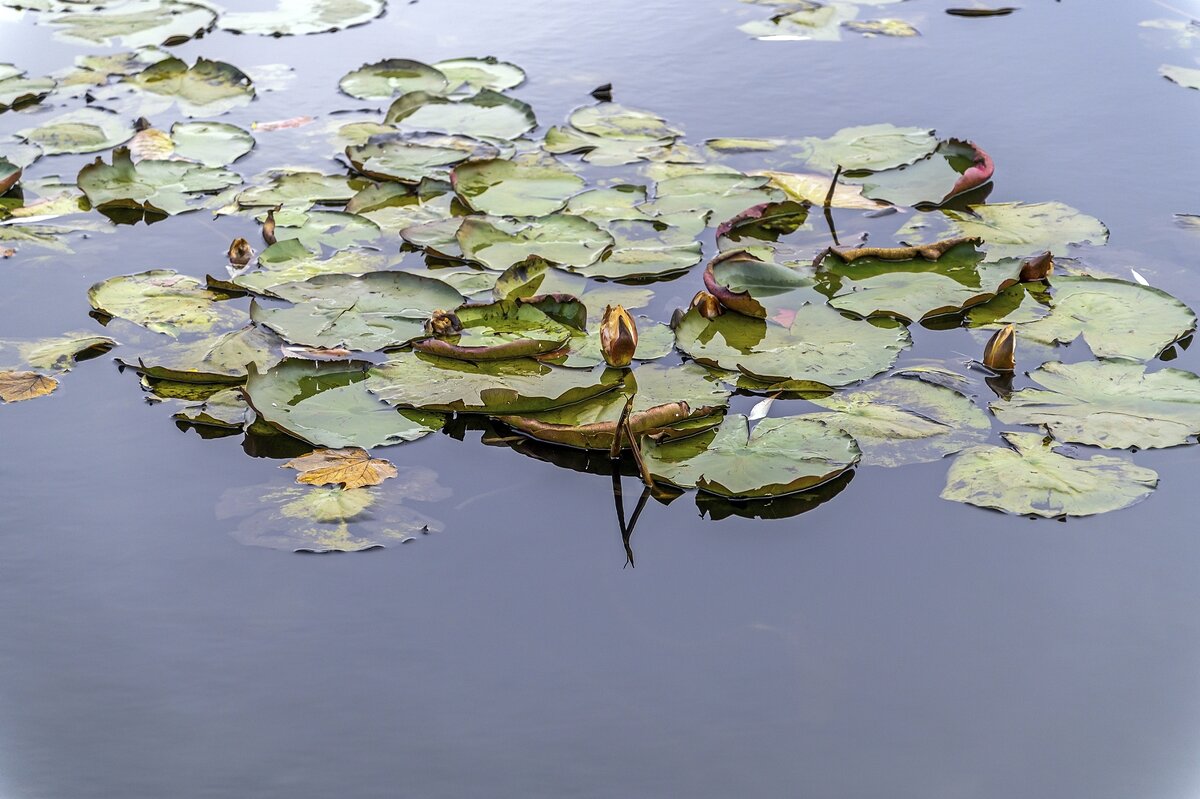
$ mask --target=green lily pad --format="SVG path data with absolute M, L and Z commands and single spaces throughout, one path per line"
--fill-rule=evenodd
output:
M 546 261 L 535 257 L 513 265 L 498 276 L 494 288 L 494 294 L 497 299 L 534 297 L 540 295 L 567 295 L 578 298 L 587 308 L 588 323 L 599 323 L 606 306 L 622 305 L 626 310 L 644 307 L 654 298 L 652 292 L 647 289 L 608 283 L 589 286 L 587 281 L 580 275 L 554 268 Z
M 1200 377 L 1188 371 L 1166 369 L 1147 374 L 1145 365 L 1127 361 L 1091 361 L 1071 364 L 1051 362 L 1030 373 L 1030 378 L 1043 388 L 1026 388 L 991 404 L 992 411 L 1001 422 L 1044 426 L 1057 440 L 1114 449 L 1131 448 L 1160 448 L 1188 444 L 1200 431 Z
M 614 242 L 611 235 L 586 219 L 565 214 L 555 214 L 549 216 L 516 220 L 486 216 L 465 218 L 458 230 L 456 238 L 464 257 L 494 270 L 503 270 L 534 255 L 559 266 L 579 268 L 587 266 L 597 260 Z
M 77 362 L 96 357 L 113 349 L 118 343 L 110 337 L 75 333 L 51 338 L 32 340 L 0 340 L 0 371 L 69 371 Z
M 1153 470 L 1137 466 L 1124 458 L 1102 455 L 1085 458 L 1059 454 L 1054 444 L 1033 433 L 1003 433 L 1010 447 L 982 446 L 969 449 L 957 457 L 949 470 L 942 498 L 1012 513 L 1050 518 L 1065 516 L 1087 516 L 1126 508 L 1146 498 L 1157 486 L 1158 475 Z
M 446 420 L 441 414 L 415 411 L 400 411 L 374 398 L 366 390 L 367 364 L 351 362 L 319 363 L 289 358 L 264 373 L 251 366 L 244 391 L 248 401 L 262 419 L 278 429 L 315 446 L 338 448 L 354 446 L 367 449 L 413 441 L 441 428 Z
M 782 191 L 769 186 L 769 178 L 728 172 L 685 175 L 658 181 L 655 198 L 642 207 L 659 215 L 673 214 L 688 211 L 708 212 L 710 225 L 715 225 L 754 205 L 785 200 L 786 196 Z
M 211 9 L 202 5 L 174 0 L 128 0 L 97 8 L 86 7 L 52 16 L 48 22 L 57 29 L 56 37 L 68 41 L 100 46 L 134 48 L 163 45 L 177 45 L 210 31 L 217 20 L 217 14 Z M 78 4 L 72 4 L 71 8 L 78 8 Z
M 984 256 L 969 244 L 959 244 L 934 261 L 918 258 L 905 261 L 886 261 L 875 258 L 864 258 L 843 264 L 833 257 L 827 257 L 818 278 L 832 306 L 863 316 L 890 316 L 910 323 L 957 312 L 989 300 L 999 292 L 1017 281 L 1022 266 L 1017 258 L 991 263 L 981 263 Z
M 239 127 L 225 123 L 213 122 L 180 122 L 171 127 L 171 138 L 174 144 L 174 153 L 177 157 L 198 162 L 209 167 L 228 166 L 249 153 L 255 147 L 255 140 L 251 134 Z
M 114 113 L 95 108 L 84 108 L 61 115 L 37 127 L 23 130 L 18 133 L 21 138 L 40 147 L 46 155 L 91 153 L 109 149 L 128 141 L 135 132 L 127 120 Z
M 537 355 L 559 350 L 578 332 L 552 318 L 534 305 L 514 300 L 501 300 L 482 305 L 464 305 L 454 312 L 461 325 L 461 329 L 452 334 L 421 339 L 413 342 L 413 348 L 418 351 L 438 356 L 476 362 Z
M 566 207 L 568 213 L 586 218 L 600 225 L 604 225 L 613 220 L 654 219 L 654 216 L 638 207 L 647 200 L 647 190 L 645 186 L 629 184 L 619 184 L 611 187 L 593 188 L 577 194 L 568 200 Z
M 247 189 L 239 194 L 236 199 L 239 206 L 246 208 L 260 208 L 280 206 L 305 210 L 315 204 L 336 205 L 349 201 L 357 192 L 346 175 L 326 175 L 315 171 L 283 170 L 268 173 L 268 184 Z
M 200 58 L 190 67 L 180 59 L 170 58 L 156 63 L 137 74 L 124 78 L 125 82 L 144 92 L 173 99 L 183 115 L 191 117 L 218 115 L 247 104 L 254 98 L 255 92 L 249 77 L 239 69 L 227 63 Z
M 485 89 L 500 92 L 516 87 L 523 83 L 526 76 L 524 70 L 518 66 L 489 56 L 481 58 L 459 58 L 440 61 L 432 65 L 445 76 L 449 83 L 447 90 L 451 93 L 463 94 L 468 93 L 473 94 Z
M 322 247 L 337 249 L 373 242 L 381 236 L 382 232 L 377 224 L 363 216 L 343 212 L 314 210 L 306 211 L 284 210 L 275 215 L 276 223 L 275 234 L 277 243 L 295 240 L 308 250 L 320 251 Z
M 596 105 L 581 107 L 572 112 L 568 120 L 573 127 L 587 134 L 609 138 L 629 140 L 656 141 L 678 137 L 682 132 L 669 126 L 666 121 L 657 115 L 647 111 L 628 108 L 614 102 L 607 102 Z
M 1054 276 L 1047 308 L 1031 300 L 1012 307 L 1012 300 L 999 298 L 972 311 L 967 320 L 974 326 L 998 327 L 1011 323 L 1017 324 L 1018 339 L 1048 345 L 1067 344 L 1082 336 L 1094 355 L 1103 358 L 1151 359 L 1196 328 L 1196 316 L 1187 306 L 1167 293 L 1155 288 L 1121 280 L 1086 277 Z M 1018 295 L 1023 301 L 1028 295 L 1023 293 Z
M 1107 242 L 1108 230 L 1101 221 L 1059 202 L 1029 203 L 1014 202 L 971 206 L 969 212 L 943 211 L 956 235 L 982 238 L 990 261 L 1011 257 L 1028 257 L 1048 250 L 1062 256 L 1070 245 L 1083 244 L 1101 245 Z
M 643 456 L 649 470 L 657 478 L 681 488 L 695 487 L 706 492 L 730 498 L 757 498 L 787 495 L 814 488 L 839 476 L 854 466 L 860 460 L 860 451 L 853 438 L 845 432 L 822 422 L 800 417 L 763 419 L 751 430 L 744 415 L 729 415 L 717 430 L 673 441 L 643 443 Z
M 501 154 L 496 145 L 465 136 L 437 134 L 409 134 L 393 132 L 371 136 L 365 143 L 346 147 L 346 156 L 356 170 L 377 180 L 395 181 L 407 184 L 417 184 L 426 179 L 449 180 L 452 166 L 473 159 L 491 159 Z
M 475 364 L 457 360 L 416 353 L 397 353 L 387 362 L 371 369 L 367 385 L 372 394 L 393 405 L 439 411 L 499 415 L 522 414 L 547 410 L 580 402 L 613 390 L 623 384 L 622 371 L 604 368 L 589 371 L 552 366 L 530 358 L 509 359 Z
M 555 162 L 517 162 L 501 159 L 492 159 L 459 164 L 453 169 L 452 184 L 459 199 L 473 211 L 500 216 L 543 216 L 562 209 L 568 198 L 584 188 L 585 181 L 565 167 Z
M 435 279 L 402 272 L 371 272 L 360 277 L 340 274 L 322 275 L 303 282 L 273 287 L 272 293 L 291 304 L 283 307 L 266 307 L 255 301 L 251 307 L 251 318 L 257 323 L 267 326 L 291 343 L 314 347 L 372 351 L 401 346 L 423 335 L 425 322 L 435 310 L 454 308 L 462 303 L 463 297 L 451 287 Z
M 806 414 L 803 418 L 817 419 L 844 430 L 854 437 L 862 450 L 864 465 L 891 467 L 933 461 L 985 440 L 992 429 L 987 415 L 968 398 L 956 391 L 916 379 L 888 377 L 855 390 L 839 392 L 827 397 L 810 398 L 811 402 L 829 409 L 830 412 Z
M 555 126 L 546 131 L 541 147 L 547 152 L 556 155 L 581 153 L 584 161 L 601 166 L 618 166 L 644 160 L 660 160 L 669 157 L 676 139 L 672 138 L 656 141 L 607 137 L 585 133 L 569 126 Z
M 187 405 L 171 417 L 176 421 L 200 427 L 210 427 L 225 430 L 242 430 L 253 420 L 253 413 L 243 398 L 240 390 L 236 388 L 224 388 L 201 401 Z
M 397 99 L 388 110 L 384 121 L 406 132 L 430 131 L 489 139 L 514 139 L 537 127 L 536 118 L 530 106 L 516 99 L 486 89 L 466 99 L 452 99 L 421 92 L 412 92 Z
M 93 285 L 87 293 L 92 307 L 102 314 L 127 320 L 155 332 L 176 336 L 182 332 L 206 332 L 215 328 L 224 329 L 243 326 L 247 318 L 243 311 L 222 300 L 224 295 L 209 290 L 197 279 L 168 270 L 151 270 L 135 274 L 113 277 Z
M 917 36 L 921 35 L 918 29 L 904 20 L 893 18 L 856 21 L 846 21 L 841 24 L 843 28 L 863 35 L 868 37 L 880 35 L 900 38 Z
M 261 295 L 272 296 L 275 287 L 291 283 L 304 281 L 322 274 L 348 274 L 359 275 L 387 269 L 390 261 L 377 252 L 356 248 L 340 250 L 323 259 L 309 251 L 298 240 L 292 239 L 279 242 L 267 248 L 259 258 L 258 268 L 234 275 L 228 281 L 232 287 Z M 215 281 L 210 277 L 210 285 Z
M 384 13 L 387 0 L 278 0 L 277 9 L 267 11 L 241 12 L 223 12 L 217 25 L 222 29 L 236 33 L 275 36 L 307 35 L 333 32 L 368 23 Z
M 662 220 L 622 219 L 609 222 L 606 227 L 614 240 L 614 246 L 595 263 L 573 269 L 586 276 L 616 280 L 629 279 L 659 278 L 682 274 L 702 259 L 702 244 L 694 239 L 703 228 L 703 222 L 693 217 L 685 221 L 683 225 L 672 224 Z
M 832 174 L 839 165 L 845 171 L 871 170 L 876 172 L 916 162 L 932 153 L 939 143 L 932 130 L 913 127 L 900 128 L 887 123 L 841 129 L 827 139 L 809 138 L 802 140 L 803 156 L 810 166 Z
M 912 343 L 905 327 L 895 323 L 875 323 L 848 319 L 833 308 L 819 305 L 803 305 L 797 311 L 788 328 L 738 314 L 725 314 L 709 321 L 694 309 L 688 311 L 676 326 L 676 347 L 701 364 L 743 373 L 758 380 L 768 382 L 793 381 L 795 385 L 815 389 L 835 388 L 864 380 L 890 368 L 902 350 Z
M 435 95 L 444 93 L 448 87 L 447 77 L 436 68 L 417 61 L 406 59 L 387 59 L 371 64 L 366 64 L 344 76 L 339 82 L 339 87 L 343 93 L 359 99 L 374 100 L 390 99 L 396 96 L 416 91 L 427 92 Z
M 134 164 L 127 148 L 117 148 L 112 155 L 112 165 L 106 164 L 100 158 L 80 171 L 77 183 L 95 209 L 133 208 L 166 215 L 173 215 L 200 208 L 205 196 L 241 184 L 241 176 L 227 170 L 180 161 L 144 160 Z
M 739 30 L 758 39 L 769 41 L 840 41 L 842 23 L 855 19 L 858 13 L 857 7 L 849 3 L 835 3 L 824 5 L 815 2 L 800 4 L 797 8 L 787 7 L 780 13 L 766 20 L 755 20 L 739 26 Z
M 635 396 L 628 422 L 635 435 L 653 434 L 668 429 L 684 429 L 690 432 L 699 432 L 719 425 L 730 394 L 702 368 L 694 365 L 662 366 L 650 364 L 628 372 L 623 388 L 574 405 L 534 414 L 499 417 L 502 422 L 534 438 L 551 443 L 590 450 L 610 450 L 614 433 L 629 395 Z M 629 448 L 627 437 L 622 447 Z
M 964 192 L 978 187 L 991 178 L 992 164 L 972 143 L 952 139 L 940 143 L 932 153 L 914 163 L 882 171 L 877 171 L 853 181 L 861 184 L 866 197 L 902 206 L 937 206 Z
M 134 357 L 123 354 L 119 362 L 149 377 L 187 383 L 243 383 L 247 376 L 247 365 L 252 364 L 261 371 L 269 369 L 281 360 L 280 347 L 282 342 L 272 334 L 253 326 L 248 326 L 243 329 L 184 343 L 172 343 Z
M 54 90 L 57 84 L 53 78 L 27 78 L 25 74 L 7 64 L 0 64 L 0 113 L 13 108 L 19 108 L 41 102 Z

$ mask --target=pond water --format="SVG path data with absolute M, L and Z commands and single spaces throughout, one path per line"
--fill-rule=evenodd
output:
M 106 357 L 76 367 L 51 397 L 0 406 L 0 797 L 16 799 L 194 797 L 833 797 L 1181 799 L 1200 791 L 1200 544 L 1192 512 L 1200 449 L 1183 446 L 1134 456 L 1160 473 L 1159 489 L 1136 508 L 1067 522 L 1021 518 L 938 499 L 950 459 L 896 469 L 860 466 L 832 499 L 780 520 L 701 512 L 691 496 L 647 504 L 629 541 L 633 569 L 615 516 L 611 477 L 557 465 L 472 423 L 378 452 L 400 467 L 431 468 L 450 496 L 415 506 L 445 528 L 406 545 L 353 554 L 310 556 L 240 544 L 227 503 L 239 490 L 285 488 L 294 480 L 273 451 L 237 436 L 205 438 L 170 421 L 177 406 L 147 402 L 135 376 Z M 945 3 L 916 0 L 886 9 L 920 27 L 920 38 L 844 36 L 841 42 L 755 41 L 736 27 L 771 10 L 728 0 L 578 2 L 423 0 L 391 3 L 383 18 L 335 34 L 277 39 L 215 32 L 172 49 L 179 57 L 293 66 L 295 79 L 219 119 L 241 125 L 364 106 L 336 93 L 338 77 L 368 61 L 492 55 L 522 65 L 529 79 L 513 93 L 534 107 L 544 130 L 609 81 L 619 102 L 660 113 L 690 138 L 827 136 L 842 127 L 880 122 L 927 127 L 980 143 L 998 165 L 990 202 L 1057 200 L 1104 220 L 1110 243 L 1078 252 L 1087 264 L 1127 279 L 1130 267 L 1193 307 L 1200 307 L 1195 238 L 1172 214 L 1200 211 L 1193 146 L 1200 96 L 1157 75 L 1158 65 L 1195 60 L 1148 36 L 1140 20 L 1184 16 L 1157 3 L 1026 0 L 1012 16 L 974 19 L 944 15 Z M 163 267 L 201 278 L 222 269 L 229 240 L 254 231 L 245 218 L 198 214 L 70 236 L 74 255 L 28 247 L 0 263 L 0 340 L 103 330 L 89 315 L 87 287 L 110 276 Z M 30 13 L 0 12 L 2 56 L 35 76 L 66 68 L 80 52 L 107 52 L 60 41 Z M 258 148 L 234 167 L 244 175 L 299 162 L 335 171 L 325 139 L 257 131 Z M 979 338 L 912 327 L 916 344 L 900 364 L 938 357 L 953 366 L 978 353 Z M 699 268 L 656 289 L 649 313 L 664 321 L 700 288 Z M 93 155 L 41 159 L 26 175 L 70 180 Z M 35 109 L 0 115 L 0 134 L 31 126 Z M 843 232 L 874 223 L 852 212 L 838 215 Z M 1200 371 L 1196 347 L 1170 365 Z M 637 477 L 625 477 L 626 511 L 636 501 Z M 1200 16 L 1200 2 L 1177 0 L 1181 12 Z M 1063 359 L 1087 359 L 1078 343 Z M 780 400 L 771 415 L 796 412 Z

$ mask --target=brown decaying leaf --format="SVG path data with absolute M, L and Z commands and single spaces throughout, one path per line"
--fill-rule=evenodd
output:
M 6 259 L 10 258 L 16 254 L 16 249 L 12 248 L 0 248 L 0 258 Z
M 853 248 L 831 247 L 825 252 L 834 255 L 844 262 L 849 263 L 862 258 L 874 258 L 886 261 L 904 261 L 919 258 L 930 261 L 936 261 L 948 251 L 961 244 L 981 245 L 983 241 L 978 237 L 956 237 L 928 244 L 888 248 L 882 247 L 863 247 Z
M 0 376 L 0 399 L 7 403 L 22 401 L 50 394 L 58 387 L 58 381 L 51 377 L 30 371 L 1 371 Z
M 319 449 L 289 461 L 280 468 L 293 468 L 300 472 L 296 479 L 298 483 L 314 485 L 340 485 L 347 489 L 359 488 L 377 485 L 389 478 L 397 476 L 397 468 L 387 460 L 372 458 L 366 450 L 354 447 L 339 449 Z
M 252 124 L 252 129 L 267 132 L 279 130 L 296 128 L 304 126 L 314 121 L 314 117 L 308 116 L 298 116 L 292 118 L 281 120 Z
M 263 240 L 269 245 L 276 244 L 276 237 L 275 233 L 276 227 L 276 222 L 274 216 L 275 212 L 280 206 L 268 210 L 267 217 L 262 226 L 261 232 Z
M 1015 368 L 1015 328 L 1010 324 L 997 331 L 985 345 L 983 359 L 983 364 L 994 371 L 1003 373 L 1012 372 Z
M 316 361 L 336 361 L 349 359 L 353 355 L 352 351 L 344 348 L 321 348 L 290 345 L 280 347 L 281 353 L 287 357 L 298 358 Z
M 971 17 L 979 17 L 1002 16 L 1010 14 L 1019 9 L 1015 7 L 1000 7 L 996 8 L 978 7 L 972 8 L 950 8 L 946 9 L 946 13 L 954 16 Z
M 0 194 L 4 194 L 20 181 L 23 173 L 23 169 L 17 169 L 16 171 L 9 175 L 0 179 Z
M 1053 258 L 1050 250 L 1041 254 L 1025 259 L 1022 263 L 1019 279 L 1022 282 L 1036 282 L 1045 280 L 1052 274 L 1054 266 Z
M 710 320 L 716 318 L 724 313 L 724 309 L 717 297 L 707 291 L 701 290 L 694 295 L 690 303 L 690 307 L 695 309 L 705 318 Z

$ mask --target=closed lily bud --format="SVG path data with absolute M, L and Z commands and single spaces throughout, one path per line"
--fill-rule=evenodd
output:
M 254 256 L 254 251 L 246 239 L 242 238 L 237 238 L 231 244 L 228 253 L 228 259 L 231 264 L 238 266 L 246 266 Z
M 620 304 L 616 306 L 607 306 L 600 327 L 601 350 L 606 363 L 610 366 L 620 368 L 628 367 L 632 362 L 638 340 L 638 334 L 634 320 Z
M 1009 324 L 995 333 L 985 346 L 983 357 L 983 364 L 990 369 L 997 372 L 1012 372 L 1015 368 L 1015 332 L 1013 324 Z
M 1020 282 L 1035 282 L 1045 280 L 1052 273 L 1054 264 L 1051 252 L 1047 251 L 1037 256 L 1026 259 L 1022 264 L 1019 278 Z
M 463 325 L 455 313 L 437 309 L 426 323 L 427 332 L 434 336 L 443 336 L 456 335 L 462 331 Z
M 690 307 L 695 309 L 705 318 L 710 320 L 716 318 L 724 313 L 724 309 L 717 298 L 707 291 L 701 290 L 691 299 Z
M 262 226 L 262 236 L 265 242 L 269 245 L 276 244 L 276 238 L 275 234 L 276 224 L 274 214 L 278 207 L 268 210 L 267 217 Z

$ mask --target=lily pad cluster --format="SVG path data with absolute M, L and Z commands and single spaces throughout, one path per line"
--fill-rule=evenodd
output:
M 136 264 L 89 291 L 93 316 L 125 341 L 113 355 L 153 399 L 170 405 L 175 423 L 210 437 L 242 435 L 247 453 L 283 460 L 296 486 L 266 488 L 267 504 L 254 508 L 243 491 L 222 504 L 243 541 L 313 551 L 370 548 L 438 529 L 440 524 L 393 501 L 398 485 L 412 483 L 410 499 L 441 497 L 425 477 L 396 466 L 379 452 L 472 424 L 525 453 L 564 464 L 576 457 L 641 477 L 663 503 L 693 489 L 705 513 L 777 517 L 809 509 L 845 490 L 856 469 L 901 467 L 956 456 L 944 496 L 980 506 L 1043 516 L 1080 515 L 1121 508 L 1149 494 L 1154 472 L 1111 454 L 1089 456 L 1059 445 L 1144 449 L 1190 443 L 1200 431 L 1200 377 L 1150 363 L 1189 344 L 1196 317 L 1184 304 L 1149 285 L 1052 270 L 1078 244 L 1103 245 L 1109 232 L 1098 220 L 1058 202 L 987 204 L 996 166 L 980 145 L 925 129 L 870 124 L 802 138 L 688 140 L 683 130 L 654 112 L 606 99 L 576 107 L 557 125 L 543 125 L 519 94 L 525 71 L 496 57 L 457 58 L 428 64 L 398 57 L 364 65 L 340 79 L 340 91 L 375 108 L 323 121 L 338 158 L 274 166 L 247 178 L 232 169 L 256 144 L 250 131 L 212 118 L 253 100 L 251 80 L 233 65 L 145 53 L 76 67 L 99 76 L 95 85 L 160 100 L 190 119 L 158 130 L 94 106 L 39 118 L 20 136 L 46 154 L 104 152 L 44 207 L 17 198 L 0 213 L 0 239 L 17 214 L 99 212 L 148 220 L 209 210 L 234 245 L 163 264 Z M 1018 342 L 1093 356 L 1078 363 L 1031 364 L 1030 387 L 954 364 L 914 368 L 914 342 L 936 333 L 968 342 L 1012 325 Z M 73 335 L 51 342 L 0 342 L 0 398 L 10 403 L 48 394 L 80 354 L 116 348 L 115 338 Z M 256 13 L 218 14 L 209 27 L 283 35 L 366 22 L 383 8 L 370 0 L 313 1 L 282 6 L 273 22 Z M 602 318 L 619 305 L 638 330 L 617 362 L 600 331 Z M 32 186 L 19 150 L 0 163 L 12 197 Z M 832 9 L 860 27 L 855 4 L 775 6 L 791 17 Z M 136 0 L 180 31 L 193 25 L 189 9 Z M 71 15 L 79 11 L 50 1 L 44 13 Z M 1013 428 L 997 446 L 993 420 Z

